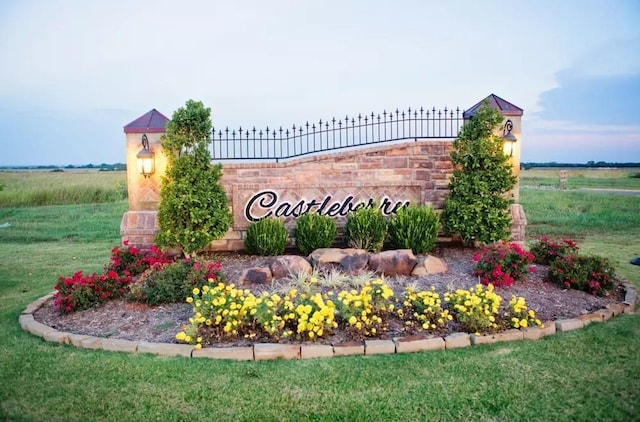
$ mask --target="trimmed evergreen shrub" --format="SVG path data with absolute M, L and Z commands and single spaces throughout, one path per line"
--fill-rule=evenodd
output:
M 487 244 L 506 239 L 510 236 L 511 215 L 508 208 L 513 201 L 507 194 L 515 185 L 517 179 L 512 173 L 512 166 L 503 149 L 504 139 L 494 135 L 494 131 L 504 118 L 497 110 L 490 107 L 485 103 L 478 110 L 477 114 L 463 126 L 459 136 L 454 142 L 451 157 L 454 170 L 441 219 L 445 233 L 459 235 L 465 244 L 470 245 L 476 243 Z
M 303 255 L 307 255 L 317 249 L 330 247 L 333 243 L 335 239 L 337 231 L 336 223 L 333 218 L 313 212 L 309 212 L 299 217 L 296 222 L 294 234 L 296 246 Z
M 204 248 L 213 240 L 221 238 L 228 230 L 232 222 L 232 217 L 228 205 L 228 199 L 219 181 L 222 175 L 222 165 L 212 165 L 209 147 L 211 140 L 211 130 L 210 109 L 204 107 L 203 103 L 189 100 L 184 108 L 179 108 L 168 123 L 166 133 L 161 139 L 163 151 L 168 160 L 166 173 L 162 178 L 160 195 L 161 199 L 158 214 L 159 231 L 155 242 L 162 247 L 180 246 L 186 255 L 192 255 Z
M 249 254 L 267 256 L 275 256 L 283 254 L 285 250 L 288 238 L 288 233 L 283 221 L 280 219 L 271 217 L 264 218 L 256 222 L 251 223 L 247 229 L 245 241 L 245 248 Z
M 438 216 L 431 207 L 421 206 L 412 205 L 402 208 L 390 219 L 389 226 L 389 239 L 393 248 L 400 249 L 411 249 L 414 254 L 422 254 L 430 252 L 436 245 L 439 228 L 439 220 Z
M 363 207 L 354 212 L 348 214 L 344 230 L 344 235 L 347 242 L 350 247 L 367 250 L 367 251 L 378 252 L 381 250 L 384 243 L 388 228 L 387 222 L 380 208 L 374 204 L 372 207 Z

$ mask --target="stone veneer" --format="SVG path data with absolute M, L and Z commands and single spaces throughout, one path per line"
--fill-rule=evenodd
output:
M 443 208 L 453 170 L 450 156 L 452 140 L 421 140 L 371 147 L 350 149 L 337 152 L 321 154 L 275 163 L 236 163 L 224 164 L 221 183 L 230 201 L 229 205 L 233 215 L 233 225 L 225 237 L 210 244 L 210 250 L 240 250 L 244 248 L 245 233 L 250 221 L 247 217 L 247 206 L 254 195 L 266 191 L 264 199 L 272 200 L 277 195 L 277 202 L 270 208 L 260 207 L 259 200 L 248 210 L 252 217 L 260 218 L 270 211 L 274 213 L 279 204 L 288 203 L 292 211 L 298 203 L 298 212 L 314 200 L 319 204 L 310 209 L 317 210 L 322 202 L 327 201 L 323 211 L 335 214 L 339 227 L 344 224 L 346 211 L 358 203 L 373 199 L 379 204 L 388 201 L 387 211 L 407 202 L 430 205 L 438 211 Z M 121 236 L 133 246 L 148 247 L 158 230 L 155 211 L 130 211 L 124 214 L 121 225 Z M 516 203 L 511 210 L 513 222 L 512 241 L 523 242 L 526 223 L 523 208 Z M 292 238 L 295 217 L 285 217 L 285 223 L 290 232 L 290 245 L 294 244 Z
M 35 320 L 33 314 L 54 296 L 53 292 L 29 304 L 19 317 L 19 323 L 22 329 L 49 342 L 71 345 L 79 348 L 136 353 L 148 353 L 163 356 L 238 360 L 243 361 L 285 359 L 293 360 L 352 355 L 392 354 L 444 350 L 501 342 L 529 340 L 537 340 L 546 336 L 583 328 L 590 323 L 607 321 L 614 316 L 634 313 L 637 301 L 636 289 L 633 284 L 626 282 L 622 284 L 626 291 L 624 302 L 609 305 L 605 308 L 589 314 L 583 314 L 576 318 L 545 322 L 544 327 L 532 327 L 525 329 L 513 329 L 493 334 L 452 333 L 444 337 L 434 336 L 422 336 L 399 337 L 392 340 L 380 340 L 374 339 L 357 342 L 331 345 L 310 343 L 299 344 L 257 343 L 252 346 L 236 347 L 205 348 L 197 349 L 192 345 L 102 338 L 58 331 Z

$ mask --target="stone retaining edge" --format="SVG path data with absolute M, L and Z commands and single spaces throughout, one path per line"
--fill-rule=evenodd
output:
M 197 349 L 192 345 L 168 343 L 157 343 L 119 339 L 103 338 L 59 331 L 35 320 L 33 314 L 53 296 L 55 292 L 50 293 L 29 304 L 19 316 L 19 323 L 22 329 L 49 342 L 70 345 L 80 348 L 132 353 L 146 353 L 169 357 L 181 356 L 185 357 L 247 361 L 284 359 L 293 360 L 355 355 L 411 353 L 435 350 L 445 350 L 501 342 L 529 340 L 536 340 L 547 336 L 583 328 L 593 322 L 605 322 L 615 316 L 622 314 L 634 314 L 638 298 L 635 286 L 626 282 L 621 284 L 625 289 L 625 300 L 589 314 L 584 314 L 575 318 L 544 322 L 544 327 L 531 327 L 524 329 L 510 329 L 499 333 L 478 335 L 460 332 L 445 336 L 397 337 L 390 340 L 379 340 L 375 339 L 341 344 L 303 344 L 257 343 L 252 346 L 236 347 L 217 347 Z

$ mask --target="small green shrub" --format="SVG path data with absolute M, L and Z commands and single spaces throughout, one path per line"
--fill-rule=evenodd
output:
M 585 291 L 595 295 L 606 296 L 609 291 L 613 289 L 618 280 L 613 267 L 610 263 L 608 259 L 597 256 L 579 256 L 574 254 L 570 254 L 557 259 L 550 263 L 548 277 L 549 281 L 567 288 Z
M 303 255 L 307 255 L 317 249 L 330 247 L 333 243 L 335 239 L 337 231 L 336 223 L 334 219 L 328 216 L 324 216 L 316 213 L 306 213 L 297 219 L 294 233 L 296 246 Z
M 431 207 L 420 206 L 410 205 L 412 206 L 402 208 L 392 217 L 389 223 L 389 236 L 391 244 L 394 248 L 401 249 L 411 249 L 414 254 L 422 254 L 432 251 L 436 244 L 439 227 L 439 219 Z
M 141 301 L 153 306 L 165 303 L 183 302 L 187 296 L 191 295 L 193 288 L 200 288 L 209 282 L 224 280 L 224 276 L 220 272 L 220 263 L 209 263 L 205 265 L 187 258 L 170 264 L 154 266 L 142 277 L 141 281 L 130 286 L 129 300 Z
M 288 238 L 288 233 L 283 221 L 277 218 L 269 217 L 250 224 L 246 231 L 245 247 L 248 253 L 256 255 L 269 256 L 275 256 L 283 254 L 285 250 Z
M 379 252 L 382 248 L 387 233 L 388 227 L 387 222 L 379 207 L 375 206 L 361 208 L 354 212 L 348 214 L 344 230 L 345 237 L 349 246 L 374 252 Z
M 629 178 L 640 178 L 640 172 L 635 173 L 631 174 L 630 173 Z

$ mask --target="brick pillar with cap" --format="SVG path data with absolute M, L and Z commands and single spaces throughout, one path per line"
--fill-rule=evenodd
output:
M 166 130 L 166 125 L 169 119 L 157 110 L 153 109 L 125 126 L 127 177 L 129 210 L 123 216 L 120 229 L 122 241 L 142 249 L 147 249 L 153 245 L 155 237 L 158 231 L 157 218 L 157 211 L 159 207 L 161 175 L 165 173 L 168 162 L 161 149 L 160 139 Z M 148 139 L 148 149 L 153 155 L 154 170 L 152 174 L 141 174 L 138 163 L 138 155 L 143 149 L 142 137 Z

